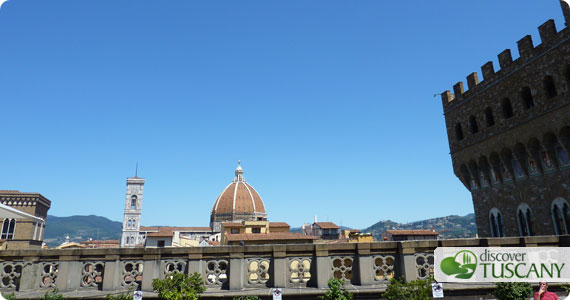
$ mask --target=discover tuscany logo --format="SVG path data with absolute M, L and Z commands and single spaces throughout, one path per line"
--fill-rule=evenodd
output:
M 477 256 L 473 252 L 466 250 L 461 250 L 456 253 L 456 255 L 444 258 L 441 263 L 441 269 L 443 273 L 450 276 L 455 275 L 455 278 L 464 279 L 468 279 L 472 277 L 475 272 L 477 265 Z
M 488 247 L 472 247 L 468 248 L 448 247 L 437 247 L 434 253 L 434 273 L 436 281 L 445 282 L 535 282 L 539 281 L 558 282 L 570 282 L 570 248 L 562 247 L 512 247 L 508 248 Z

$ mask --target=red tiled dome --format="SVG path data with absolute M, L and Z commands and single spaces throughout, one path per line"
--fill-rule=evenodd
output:
M 238 161 L 238 167 L 236 168 L 235 175 L 233 182 L 228 185 L 217 198 L 212 209 L 211 218 L 211 225 L 214 230 L 216 229 L 213 223 L 223 221 L 257 220 L 262 219 L 266 219 L 266 211 L 262 199 L 254 188 L 246 182 L 243 176 L 243 170 Z

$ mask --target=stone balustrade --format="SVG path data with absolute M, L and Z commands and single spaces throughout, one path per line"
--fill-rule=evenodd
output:
M 426 278 L 433 273 L 434 249 L 439 246 L 469 247 L 486 246 L 508 247 L 527 246 L 570 246 L 570 236 L 547 236 L 542 237 L 472 239 L 395 242 L 320 244 L 241 246 L 196 247 L 188 248 L 148 248 L 41 250 L 5 250 L 0 252 L 0 291 L 4 294 L 13 292 L 17 295 L 28 292 L 44 293 L 55 288 L 63 292 L 99 291 L 104 292 L 138 289 L 152 292 L 152 279 L 163 278 L 170 273 L 200 273 L 209 293 L 234 293 L 251 289 L 266 289 L 272 287 L 321 290 L 326 289 L 328 280 L 333 277 L 345 279 L 348 285 L 361 290 L 366 288 L 378 291 L 385 287 L 390 278 L 402 276 L 408 281 L 420 278 Z

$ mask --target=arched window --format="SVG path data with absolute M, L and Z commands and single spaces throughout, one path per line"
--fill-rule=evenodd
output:
M 502 105 L 503 117 L 506 119 L 511 118 L 513 115 L 513 110 L 512 105 L 510 99 L 506 98 L 505 97 L 502 101 Z
M 489 219 L 490 217 L 491 236 L 494 237 L 504 237 L 504 227 L 503 220 L 502 216 L 500 212 L 497 208 L 494 208 L 490 210 Z
M 521 90 L 521 95 L 523 102 L 523 106 L 527 109 L 533 108 L 534 106 L 533 95 L 532 97 L 531 89 L 528 87 L 523 87 Z
M 493 126 L 495 123 L 493 113 L 491 108 L 489 107 L 487 107 L 484 112 L 485 118 L 486 123 L 487 127 Z
M 455 125 L 455 129 L 456 135 L 457 140 L 462 140 L 464 137 L 462 127 L 460 123 L 458 123 Z
M 555 86 L 553 77 L 550 75 L 546 75 L 543 80 L 544 88 L 547 98 L 551 98 L 556 96 L 557 94 L 556 88 Z
M 517 210 L 517 218 L 519 227 L 520 235 L 523 236 L 532 236 L 533 234 L 533 216 L 531 211 L 527 204 L 524 203 L 520 205 L 519 206 Z
M 471 115 L 469 118 L 469 124 L 471 133 L 477 133 L 478 131 L 478 126 L 477 121 L 475 117 L 476 116 Z
M 2 227 L 2 232 L 0 237 L 1 239 L 10 240 L 14 238 L 14 232 L 16 223 L 16 219 L 4 219 Z
M 134 194 L 131 198 L 131 210 L 135 210 L 137 206 L 137 196 L 135 195 Z
M 569 230 L 570 224 L 570 207 L 568 203 L 565 199 L 561 198 L 557 198 L 552 202 L 551 211 L 555 233 L 555 234 L 560 235 L 564 235 L 569 233 L 568 228 Z
M 504 228 L 504 224 L 502 214 L 499 212 L 497 215 L 497 220 L 499 231 L 499 236 L 501 237 L 505 237 Z

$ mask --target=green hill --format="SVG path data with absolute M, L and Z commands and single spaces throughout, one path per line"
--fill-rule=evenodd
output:
M 90 238 L 100 240 L 119 239 L 121 234 L 122 224 L 121 222 L 112 221 L 107 218 L 93 215 L 85 216 L 81 216 L 59 217 L 48 215 L 46 223 L 46 230 L 44 240 L 50 247 L 56 246 L 64 242 L 67 235 L 69 235 L 71 241 L 74 241 L 78 242 L 87 240 Z
M 477 231 L 474 213 L 463 216 L 454 215 L 419 221 L 403 224 L 394 222 L 390 220 L 380 221 L 373 225 L 361 231 L 372 233 L 377 240 L 381 240 L 381 234 L 387 230 L 398 229 L 412 230 L 416 229 L 433 229 L 440 233 L 439 239 L 464 238 L 475 237 Z

